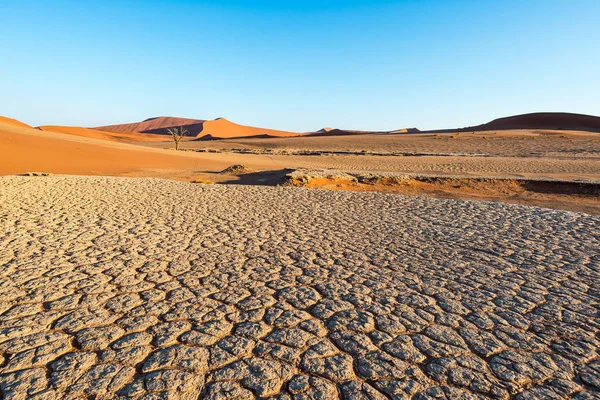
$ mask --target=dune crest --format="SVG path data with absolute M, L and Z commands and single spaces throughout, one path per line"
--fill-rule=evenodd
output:
M 19 127 L 26 128 L 32 128 L 31 126 L 15 119 L 7 117 L 0 116 L 0 123 L 2 124 Z

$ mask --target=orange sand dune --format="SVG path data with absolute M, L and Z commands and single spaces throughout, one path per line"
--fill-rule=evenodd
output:
M 202 130 L 197 135 L 198 138 L 205 139 L 248 137 L 287 137 L 298 136 L 302 134 L 292 132 L 269 129 L 247 126 L 237 124 L 223 118 L 219 118 L 215 120 L 204 121 Z
M 63 126 L 41 126 L 37 128 L 45 131 L 69 134 L 90 138 L 123 142 L 132 142 L 165 141 L 170 140 L 170 137 L 134 132 L 114 132 L 99 130 L 90 128 Z
M 421 131 L 417 128 L 403 128 L 391 132 L 389 132 L 393 134 L 412 133 L 418 133 Z
M 428 130 L 423 132 L 430 133 L 461 132 L 500 130 L 527 130 L 537 129 L 600 132 L 600 117 L 582 114 L 555 112 L 540 112 L 510 116 L 496 119 L 487 123 L 479 125 L 453 129 Z
M 19 127 L 26 128 L 31 128 L 31 126 L 15 119 L 10 118 L 6 117 L 0 116 L 0 124 L 2 124 Z
M 172 117 L 167 117 L 163 116 L 154 118 L 147 119 L 141 122 L 121 124 L 98 127 L 94 129 L 116 132 L 140 132 L 151 133 L 166 134 L 166 128 L 184 126 L 186 127 L 194 125 L 200 125 L 205 121 L 195 119 Z M 188 128 L 191 134 L 195 136 L 199 130 L 195 132 Z
M 568 113 L 546 112 L 542 113 L 532 113 L 500 118 L 483 125 L 476 127 L 476 130 L 486 130 L 527 129 L 539 129 L 576 130 L 600 132 L 600 117 L 580 114 Z
M 167 129 L 171 127 L 184 127 L 188 132 L 188 136 L 197 137 L 203 139 L 221 139 L 241 137 L 283 137 L 296 136 L 300 135 L 299 133 L 240 125 L 227 120 L 223 118 L 219 118 L 215 120 L 202 120 L 172 117 L 159 117 L 150 119 L 137 123 L 124 124 L 98 127 L 96 129 L 104 131 L 123 132 L 138 132 L 168 135 Z
M 0 121 L 0 175 L 16 174 L 28 172 L 44 172 L 60 174 L 95 175 L 162 176 L 186 179 L 205 172 L 219 171 L 233 164 L 247 164 L 250 168 L 263 169 L 277 169 L 277 165 L 267 157 L 229 154 L 202 154 L 190 152 L 177 152 L 170 150 L 155 149 L 91 138 L 17 126 Z

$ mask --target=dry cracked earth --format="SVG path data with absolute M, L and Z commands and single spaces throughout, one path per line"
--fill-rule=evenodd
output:
M 394 195 L 243 186 L 205 186 L 152 179 L 59 177 L 0 177 L 0 394 L 7 399 L 131 398 L 240 399 L 413 399 L 600 398 L 599 318 L 600 274 L 600 219 L 589 215 L 502 204 L 409 197 Z

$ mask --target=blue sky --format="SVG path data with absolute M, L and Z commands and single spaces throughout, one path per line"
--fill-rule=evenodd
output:
M 51 124 L 91 126 L 136 121 L 155 116 L 166 115 L 208 119 L 223 117 L 243 124 L 299 131 L 315 130 L 325 126 L 353 129 L 387 130 L 415 126 L 422 129 L 461 127 L 481 123 L 501 116 L 538 111 L 563 111 L 600 115 L 600 0 L 520 0 L 386 1 L 382 0 L 264 1 L 134 1 L 0 0 L 0 113 L 34 125 Z

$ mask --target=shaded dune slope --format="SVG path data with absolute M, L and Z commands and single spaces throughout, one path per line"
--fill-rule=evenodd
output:
M 167 134 L 167 128 L 183 126 L 188 127 L 202 124 L 204 120 L 191 119 L 187 118 L 170 117 L 160 116 L 162 117 L 150 118 L 141 122 L 112 125 L 96 127 L 95 129 L 116 132 L 137 132 L 150 133 Z M 191 134 L 193 132 L 188 128 Z
M 592 132 L 600 132 L 600 117 L 588 115 L 570 113 L 548 112 L 539 112 L 499 118 L 484 124 L 455 129 L 445 129 L 424 131 L 431 133 L 479 131 L 502 130 L 537 129 L 585 131 Z
M 500 130 L 513 129 L 546 129 L 569 130 L 595 131 L 600 132 L 600 117 L 579 114 L 567 113 L 532 113 L 496 119 L 486 124 L 481 125 L 481 130 L 487 130 L 496 129 Z

